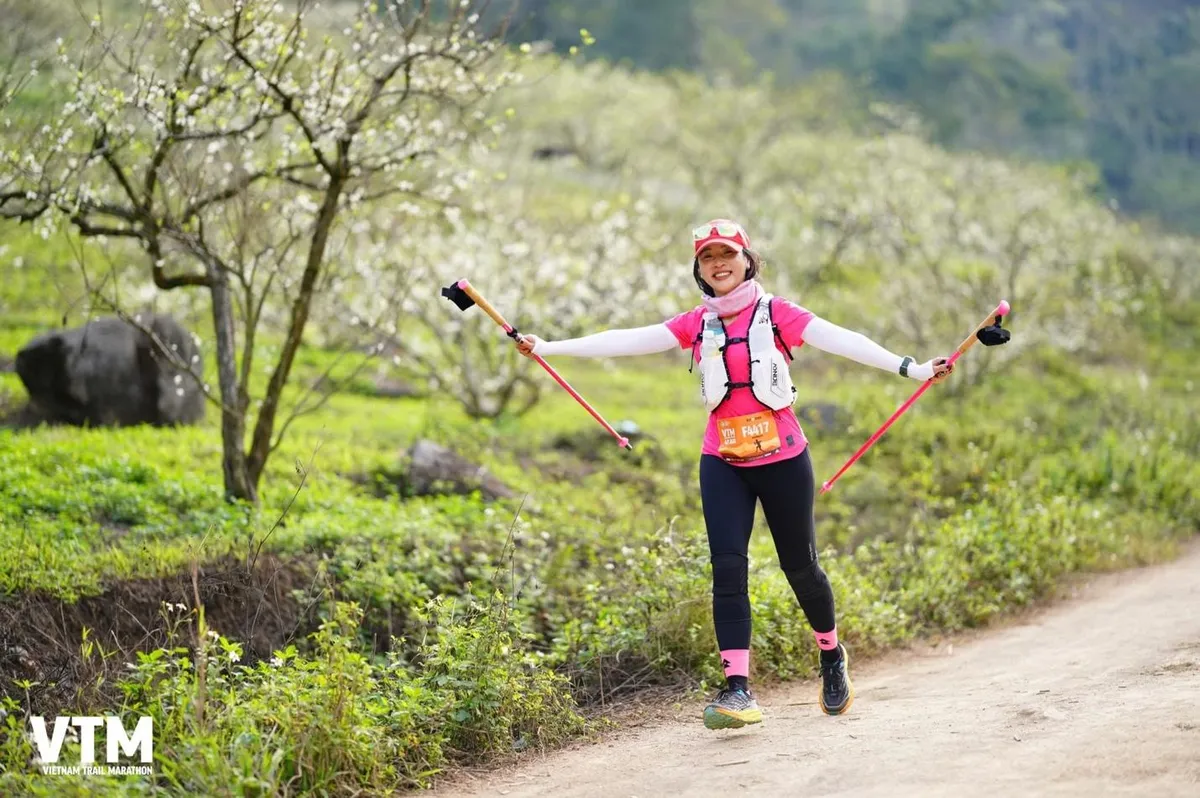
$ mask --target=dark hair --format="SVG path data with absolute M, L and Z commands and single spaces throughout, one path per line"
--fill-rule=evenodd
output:
M 745 274 L 745 280 L 755 279 L 758 276 L 762 261 L 761 255 L 752 249 L 746 248 L 743 251 L 749 264 Z M 702 292 L 708 296 L 714 296 L 715 292 L 700 276 L 699 264 L 698 257 L 695 257 L 693 263 L 693 274 L 695 281 Z

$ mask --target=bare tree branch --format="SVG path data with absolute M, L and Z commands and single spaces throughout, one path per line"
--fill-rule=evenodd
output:
M 369 363 L 376 359 L 374 354 L 365 354 L 360 361 L 348 375 L 332 382 L 327 382 L 329 376 L 345 355 L 350 351 L 351 347 L 346 346 L 338 353 L 333 362 L 324 369 L 318 378 L 311 383 L 297 400 L 289 413 L 280 424 L 279 429 L 269 448 L 270 453 L 276 451 L 284 438 L 287 430 L 295 420 L 304 415 L 314 412 L 324 406 L 332 396 L 337 394 L 343 386 L 353 381 Z M 310 404 L 306 404 L 308 397 L 314 395 L 318 386 L 325 386 L 318 400 Z
M 261 181 L 277 177 L 284 177 L 290 183 L 320 190 L 320 187 L 289 176 L 294 172 L 315 167 L 319 164 L 313 161 L 285 165 L 277 169 L 260 171 L 247 174 L 220 191 L 215 192 L 191 203 L 183 211 L 180 218 L 181 223 L 185 224 L 197 217 L 204 210 L 210 206 L 233 198 L 245 193 L 248 188 Z

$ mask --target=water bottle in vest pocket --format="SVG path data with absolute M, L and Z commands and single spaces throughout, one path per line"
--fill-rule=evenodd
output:
M 726 334 L 724 326 L 720 320 L 714 316 L 705 319 L 701 340 L 701 359 L 699 364 L 701 397 L 710 413 L 717 406 L 727 393 L 728 389 L 725 384 L 728 379 L 721 350 L 726 345 Z

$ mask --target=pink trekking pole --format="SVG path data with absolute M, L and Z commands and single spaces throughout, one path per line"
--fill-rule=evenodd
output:
M 994 311 L 987 316 L 947 359 L 948 364 L 952 364 L 978 340 L 986 346 L 1001 345 L 1010 339 L 1010 332 L 1002 328 L 1002 318 L 1010 312 L 1010 305 L 1006 300 L 1002 300 Z M 835 475 L 823 484 L 820 493 L 828 492 L 836 480 L 844 473 L 874 444 L 901 415 L 908 410 L 934 383 L 930 380 L 923 383 L 852 456 Z
M 441 294 L 455 304 L 460 310 L 465 311 L 477 304 L 486 313 L 515 341 L 520 339 L 519 333 L 469 283 L 465 278 L 441 290 Z M 531 356 L 589 413 L 616 439 L 618 444 L 626 449 L 632 450 L 629 440 L 620 434 L 596 411 L 540 356 Z

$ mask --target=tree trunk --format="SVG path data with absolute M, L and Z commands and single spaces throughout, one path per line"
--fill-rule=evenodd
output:
M 211 263 L 207 266 L 209 271 L 219 385 L 222 402 L 222 419 L 223 469 L 226 500 L 243 500 L 258 504 L 257 482 L 251 478 L 244 449 L 246 402 L 240 392 L 236 364 L 236 340 L 233 308 L 227 273 L 217 264 Z
M 282 393 L 286 384 L 310 314 L 312 297 L 325 257 L 329 235 L 338 212 L 338 205 L 344 183 L 344 177 L 335 175 L 326 191 L 323 203 L 317 218 L 298 294 L 292 308 L 292 316 L 287 335 L 278 362 L 270 380 L 257 416 L 247 463 L 249 480 L 256 486 L 261 478 L 271 451 L 271 442 Z

